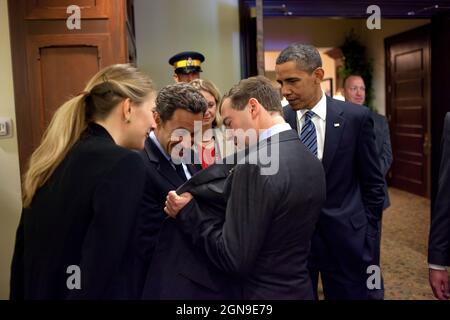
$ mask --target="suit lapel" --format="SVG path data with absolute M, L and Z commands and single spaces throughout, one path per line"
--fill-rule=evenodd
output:
M 166 158 L 161 152 L 152 140 L 151 138 L 147 138 L 145 145 L 145 150 L 147 154 L 150 161 L 154 163 L 159 173 L 163 176 L 176 188 L 185 182 L 178 175 L 175 170 L 170 163 Z
M 327 97 L 327 106 L 326 125 L 325 142 L 322 163 L 326 173 L 327 173 L 332 162 L 337 149 L 338 149 L 342 136 L 345 124 L 345 120 L 342 116 L 343 112 L 341 108 L 335 104 L 331 98 Z
M 187 167 L 189 172 L 190 172 L 191 176 L 195 175 L 198 172 L 202 170 L 202 169 L 201 165 L 197 164 L 193 163 L 195 164 L 186 164 Z

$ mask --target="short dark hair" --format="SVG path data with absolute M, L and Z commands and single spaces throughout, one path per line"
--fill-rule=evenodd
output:
M 251 98 L 255 98 L 267 111 L 272 112 L 274 111 L 282 113 L 281 98 L 280 92 L 272 83 L 269 79 L 263 76 L 257 76 L 241 80 L 239 83 L 232 87 L 222 100 L 221 106 L 225 98 L 230 98 L 234 109 L 243 110 Z
M 299 69 L 306 72 L 310 74 L 316 69 L 322 66 L 322 62 L 319 51 L 314 46 L 307 44 L 297 43 L 293 43 L 286 48 L 281 52 L 277 58 L 276 63 L 277 65 L 285 63 L 291 61 L 295 61 Z
M 194 114 L 203 113 L 207 110 L 207 102 L 201 93 L 194 87 L 186 83 L 178 83 L 176 84 L 168 85 L 162 88 L 159 92 L 156 99 L 156 106 L 155 111 L 159 113 L 162 122 L 165 122 L 171 119 L 174 113 L 178 109 L 182 109 L 194 113 Z

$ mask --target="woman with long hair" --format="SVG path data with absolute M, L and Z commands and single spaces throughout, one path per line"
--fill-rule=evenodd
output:
M 220 159 L 222 159 L 234 152 L 234 145 L 232 141 L 228 141 L 225 139 L 224 130 L 222 129 L 220 115 L 217 109 L 221 98 L 220 92 L 215 85 L 211 81 L 204 79 L 195 79 L 189 83 L 198 90 L 204 97 L 207 102 L 208 107 L 204 115 L 202 123 L 202 141 L 195 141 L 194 149 L 200 159 L 202 168 L 205 168 L 215 163 Z
M 139 294 L 135 289 L 136 279 L 132 279 L 135 255 L 134 235 L 136 216 L 145 183 L 145 169 L 141 158 L 135 150 L 143 149 L 145 140 L 154 123 L 152 113 L 154 107 L 155 91 L 152 81 L 145 75 L 129 64 L 111 65 L 97 73 L 88 83 L 84 91 L 63 104 L 56 112 L 43 137 L 40 145 L 33 153 L 23 180 L 23 209 L 17 233 L 11 276 L 11 299 L 117 299 L 138 298 Z

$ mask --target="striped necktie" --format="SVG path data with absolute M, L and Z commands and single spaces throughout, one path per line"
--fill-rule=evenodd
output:
M 305 120 L 301 131 L 300 138 L 304 145 L 316 156 L 317 156 L 317 142 L 316 129 L 314 124 L 312 121 L 312 117 L 314 116 L 314 112 L 310 111 L 307 111 L 305 115 Z

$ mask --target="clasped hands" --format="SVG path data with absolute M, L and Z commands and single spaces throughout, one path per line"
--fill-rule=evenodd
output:
M 185 206 L 188 203 L 192 200 L 193 196 L 188 192 L 183 193 L 180 195 L 177 194 L 176 191 L 170 191 L 166 197 L 165 206 L 164 210 L 168 216 L 169 216 L 175 219 L 178 214 Z

